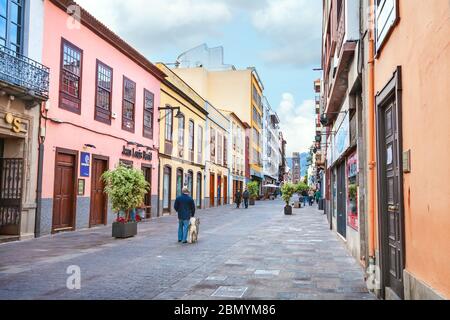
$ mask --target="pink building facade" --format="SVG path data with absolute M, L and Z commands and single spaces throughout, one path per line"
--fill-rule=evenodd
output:
M 43 61 L 50 69 L 50 99 L 42 111 L 41 130 L 41 140 L 43 144 L 42 187 L 42 200 L 37 220 L 41 235 L 65 231 L 77 230 L 111 223 L 114 219 L 107 197 L 103 193 L 102 173 L 123 163 L 143 171 L 152 188 L 145 200 L 147 218 L 157 216 L 159 116 L 158 109 L 160 102 L 160 84 L 165 75 L 151 63 L 83 9 L 70 6 L 71 1 L 57 0 L 45 0 L 45 12 Z M 75 12 L 74 18 L 66 12 Z

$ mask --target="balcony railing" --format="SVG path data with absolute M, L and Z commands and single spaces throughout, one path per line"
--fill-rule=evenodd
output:
M 49 92 L 49 68 L 10 49 L 0 45 L 0 80 L 9 84 L 26 90 L 27 94 L 34 98 L 39 98 L 47 101 Z

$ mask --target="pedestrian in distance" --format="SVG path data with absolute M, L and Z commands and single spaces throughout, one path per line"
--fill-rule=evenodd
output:
M 306 206 L 308 199 L 309 195 L 308 197 L 308 193 L 305 189 L 304 192 L 303 190 L 301 194 L 302 198 L 304 207 L 306 207 Z
M 243 194 L 244 203 L 245 207 L 245 209 L 248 209 L 249 205 L 249 201 L 250 195 L 248 189 L 246 188 Z
M 314 202 L 314 199 L 315 193 L 313 189 L 310 189 L 309 194 L 308 192 L 309 200 L 309 205 L 312 206 Z
M 319 204 L 320 201 L 322 196 L 320 191 L 318 188 L 315 194 L 316 203 Z
M 187 243 L 188 232 L 189 228 L 190 220 L 195 214 L 195 203 L 193 199 L 189 194 L 189 189 L 185 186 L 182 191 L 182 195 L 176 198 L 174 206 L 175 209 L 178 214 L 179 223 L 178 234 L 178 243 Z
M 240 190 L 237 190 L 235 196 L 235 198 L 236 208 L 239 209 L 242 201 L 242 195 Z

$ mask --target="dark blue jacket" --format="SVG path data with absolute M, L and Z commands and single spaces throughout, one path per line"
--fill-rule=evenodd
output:
M 176 198 L 175 202 L 174 207 L 178 214 L 178 218 L 181 220 L 188 220 L 195 215 L 195 204 L 194 200 L 188 195 L 184 194 Z

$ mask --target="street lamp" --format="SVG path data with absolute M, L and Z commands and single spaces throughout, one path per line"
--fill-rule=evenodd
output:
M 180 110 L 181 110 L 180 107 L 176 107 L 166 106 L 167 107 L 162 107 L 158 109 L 160 111 L 165 110 L 169 110 L 173 111 L 177 110 L 177 115 L 176 113 L 175 118 L 179 119 L 184 117 L 183 116 L 183 115 Z M 167 117 L 167 112 L 166 115 L 158 120 L 158 122 L 160 122 L 165 118 Z

